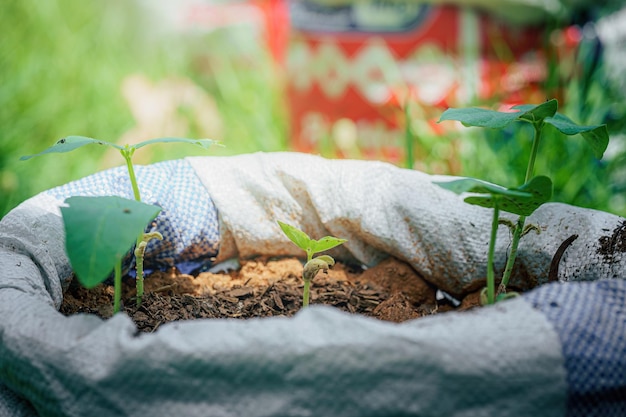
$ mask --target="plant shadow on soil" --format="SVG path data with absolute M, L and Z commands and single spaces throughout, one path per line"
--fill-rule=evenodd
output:
M 146 277 L 144 299 L 141 306 L 136 307 L 134 279 L 127 277 L 123 285 L 123 311 L 131 317 L 141 332 L 154 332 L 163 324 L 174 321 L 207 318 L 231 318 L 246 319 L 255 317 L 292 316 L 301 309 L 303 282 L 301 278 L 303 263 L 296 258 L 274 258 L 262 257 L 242 262 L 240 270 L 221 273 L 201 273 L 196 276 L 181 274 L 175 268 L 165 272 L 157 271 Z M 323 304 L 335 307 L 350 313 L 363 315 L 391 322 L 400 322 L 451 310 L 463 310 L 477 306 L 477 293 L 466 296 L 460 306 L 455 307 L 446 300 L 436 300 L 436 289 L 421 278 L 410 265 L 391 257 L 376 266 L 365 270 L 338 262 L 327 274 L 319 273 L 311 284 L 311 304 Z M 112 315 L 113 287 L 103 283 L 92 289 L 85 289 L 74 280 L 65 294 L 60 311 L 64 314 L 89 313 L 108 319 Z

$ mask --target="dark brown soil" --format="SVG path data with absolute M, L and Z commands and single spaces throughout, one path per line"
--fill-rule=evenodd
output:
M 202 273 L 197 276 L 180 274 L 175 270 L 154 273 L 145 279 L 145 297 L 140 307 L 136 307 L 134 279 L 125 279 L 123 287 L 123 300 L 124 310 L 136 323 L 140 331 L 153 332 L 166 322 L 204 318 L 246 318 L 276 316 L 292 316 L 301 309 L 303 283 L 301 278 L 302 264 L 297 258 L 276 259 L 260 258 L 253 260 L 243 261 L 240 270 L 226 273 Z M 454 309 L 447 301 L 436 301 L 435 290 L 427 283 L 406 263 L 393 259 L 389 259 L 374 267 L 366 270 L 338 263 L 327 274 L 321 273 L 313 280 L 311 288 L 311 304 L 322 304 L 329 305 L 354 314 L 360 314 L 388 321 L 399 322 Z M 113 286 L 104 285 L 88 290 L 74 283 L 65 294 L 61 312 L 67 315 L 83 312 L 96 314 L 105 319 L 112 315 Z M 469 295 L 460 308 L 471 308 L 477 304 Z

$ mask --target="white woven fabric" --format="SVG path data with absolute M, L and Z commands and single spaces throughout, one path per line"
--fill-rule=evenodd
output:
M 316 239 L 329 234 L 349 241 L 332 253 L 340 258 L 352 257 L 370 266 L 386 256 L 392 255 L 408 262 L 428 281 L 451 294 L 459 295 L 484 286 L 492 210 L 464 203 L 462 197 L 433 184 L 433 180 L 445 179 L 379 162 L 348 160 L 330 160 L 311 155 L 287 153 L 259 153 L 226 158 L 204 157 L 188 158 L 211 195 L 220 215 L 222 240 L 219 258 L 259 254 L 301 254 L 283 234 L 276 222 L 280 220 L 301 228 Z M 626 249 L 610 244 L 624 227 L 625 219 L 608 213 L 553 203 L 541 207 L 526 221 L 541 228 L 541 234 L 531 233 L 522 238 L 511 284 L 522 288 L 547 282 L 551 262 L 560 245 L 573 233 L 579 236 L 566 251 L 560 262 L 559 281 L 607 279 L 626 276 Z M 506 260 L 506 253 L 511 241 L 509 230 L 501 225 L 497 238 L 496 257 L 496 273 L 501 276 Z

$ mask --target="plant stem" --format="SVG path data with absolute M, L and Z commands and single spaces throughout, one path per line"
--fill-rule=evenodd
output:
M 135 149 L 128 147 L 120 151 L 126 162 L 128 172 L 135 200 L 137 201 L 141 201 L 140 193 L 139 190 L 133 165 L 131 159 L 134 153 Z
M 303 308 L 308 307 L 309 303 L 310 293 L 310 287 L 311 281 L 309 280 L 304 280 L 303 296 L 303 300 L 302 305 Z
M 491 231 L 488 254 L 487 273 L 487 303 L 492 305 L 495 301 L 495 288 L 494 265 L 494 261 L 495 245 L 499 223 L 499 211 L 500 211 L 498 202 L 496 197 L 495 201 Z
M 304 284 L 303 291 L 303 297 L 302 306 L 303 308 L 308 307 L 309 303 L 310 295 L 310 288 L 311 280 L 305 279 L 304 278 L 304 273 L 303 275 Z M 307 263 L 312 260 L 313 256 L 313 251 L 309 248 L 306 249 L 307 257 Z
M 510 279 L 517 254 L 519 244 L 521 237 L 522 232 L 524 228 L 526 216 L 520 216 L 518 220 L 514 229 L 510 252 L 507 261 L 503 275 L 503 277 L 498 289 L 497 294 L 498 295 L 506 292 L 506 287 Z
M 499 295 L 506 292 L 506 287 L 510 279 L 517 254 L 519 244 L 525 224 L 526 216 L 519 216 L 513 235 L 510 252 L 506 265 L 502 280 L 499 286 L 497 294 Z M 541 137 L 541 132 L 543 124 L 543 120 L 533 124 L 534 132 L 533 142 L 524 183 L 527 183 L 531 178 L 533 174 L 535 162 Z
M 136 270 L 137 282 L 136 280 L 137 300 L 136 298 L 137 307 L 141 305 L 144 290 L 143 289 L 143 277 L 144 273 L 143 268 L 143 264 L 146 242 L 142 240 L 136 247 L 134 252 L 136 261 Z M 141 294 L 139 293 L 141 289 Z M 138 278 L 141 277 L 141 280 Z
M 139 189 L 131 158 L 134 153 L 135 148 L 127 146 L 120 151 L 125 160 L 135 200 L 141 203 L 141 198 Z M 143 252 L 137 257 L 137 251 L 135 251 L 136 263 L 136 297 L 137 306 L 141 305 L 144 292 L 143 259 Z M 136 238 L 136 249 L 140 247 L 141 243 L 143 242 L 144 234 L 142 233 Z
M 413 169 L 414 162 L 413 149 L 413 136 L 410 117 L 409 101 L 407 98 L 405 105 L 403 109 L 404 110 L 405 136 L 405 154 L 406 152 L 405 160 L 406 168 Z
M 529 182 L 533 174 L 535 161 L 538 151 L 539 144 L 541 139 L 541 133 L 543 124 L 543 120 L 533 124 L 534 132 L 533 145 L 532 143 L 531 153 L 524 182 Z
M 116 263 L 114 267 L 114 307 L 113 305 L 114 315 L 120 311 L 121 301 L 121 288 L 122 284 L 121 279 L 121 264 L 122 262 L 120 258 Z

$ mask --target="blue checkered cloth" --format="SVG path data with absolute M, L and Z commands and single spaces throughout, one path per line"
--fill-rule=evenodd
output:
M 553 325 L 561 341 L 567 374 L 568 392 L 567 416 L 578 417 L 603 416 L 626 416 L 626 280 L 622 279 L 600 281 L 544 285 L 524 296 L 533 306 L 541 311 Z
M 175 265 L 182 273 L 190 273 L 208 268 L 212 260 L 217 254 L 220 239 L 217 210 L 207 191 L 191 166 L 184 160 L 173 160 L 145 166 L 134 166 L 142 202 L 159 206 L 162 210 L 153 223 L 145 231 L 157 231 L 163 235 L 163 241 L 153 239 L 147 245 L 144 264 L 146 269 L 166 269 Z M 118 196 L 130 199 L 134 199 L 127 168 L 123 166 L 103 171 L 76 181 L 45 191 L 61 201 L 72 196 Z M 125 270 L 130 269 L 134 260 L 129 254 L 125 262 Z

